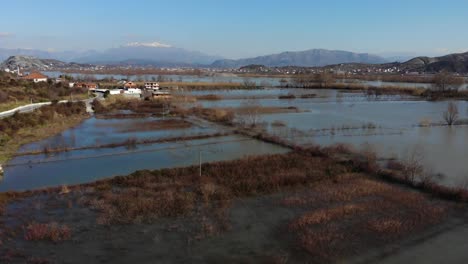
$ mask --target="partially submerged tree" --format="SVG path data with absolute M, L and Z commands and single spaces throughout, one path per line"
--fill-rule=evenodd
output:
M 424 151 L 422 147 L 418 145 L 417 145 L 411 149 L 408 149 L 407 153 L 406 154 L 403 158 L 402 163 L 403 167 L 403 171 L 405 179 L 413 183 L 415 183 L 415 182 L 417 178 L 421 178 L 424 174 L 424 168 L 423 164 L 424 158 Z
M 451 126 L 456 123 L 459 114 L 457 105 L 453 102 L 449 102 L 447 108 L 448 109 L 444 112 L 443 117 L 445 121 L 448 126 Z
M 458 90 L 464 83 L 464 79 L 460 77 L 454 75 L 446 71 L 444 71 L 437 73 L 433 78 L 433 86 L 435 91 L 441 92 L 458 91 Z
M 258 99 L 249 99 L 242 103 L 242 104 L 240 108 L 240 112 L 238 116 L 239 121 L 242 125 L 247 126 L 253 127 L 257 125 L 259 123 L 260 119 L 260 113 L 261 105 Z

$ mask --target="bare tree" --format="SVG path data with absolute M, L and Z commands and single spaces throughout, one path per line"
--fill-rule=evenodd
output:
M 252 81 L 248 78 L 244 78 L 243 81 L 244 86 L 247 88 L 254 88 L 256 87 L 256 83 L 253 81 Z
M 240 123 L 245 126 L 255 127 L 259 122 L 260 120 L 260 113 L 261 105 L 257 98 L 255 99 L 251 98 L 253 99 L 248 99 L 244 102 L 241 104 L 239 115 L 238 115 Z
M 443 113 L 443 117 L 445 121 L 448 126 L 451 126 L 456 123 L 459 114 L 457 105 L 453 102 L 449 102 L 447 108 L 447 110 Z
M 454 91 L 458 91 L 459 87 L 464 84 L 464 79 L 460 77 L 458 77 L 446 71 L 444 71 L 437 73 L 433 78 L 433 84 L 434 90 L 441 92 Z
M 423 164 L 424 158 L 424 151 L 422 147 L 418 145 L 417 145 L 412 148 L 413 149 L 408 149 L 407 153 L 404 156 L 402 161 L 404 177 L 409 181 L 414 183 L 416 179 L 421 177 L 424 173 L 424 168 Z

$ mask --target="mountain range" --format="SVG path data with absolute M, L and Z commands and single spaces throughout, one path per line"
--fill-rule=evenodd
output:
M 319 67 L 333 64 L 348 63 L 360 63 L 375 64 L 388 62 L 384 58 L 366 53 L 355 53 L 346 51 L 318 49 L 312 49 L 310 50 L 295 52 L 284 52 L 282 53 L 237 60 L 217 60 L 210 66 L 217 68 L 238 68 L 244 66 L 253 64 L 258 65 L 263 65 L 269 67 L 296 66 L 303 67 Z
M 3 63 L 0 67 L 14 69 L 18 66 L 22 68 L 29 68 L 41 70 L 46 70 L 52 68 L 74 68 L 89 64 L 102 65 L 146 66 L 167 67 L 201 67 L 224 68 L 238 68 L 248 65 L 263 65 L 269 67 L 295 66 L 300 67 L 320 67 L 330 65 L 337 65 L 342 68 L 351 67 L 390 67 L 397 66 L 404 71 L 435 72 L 442 70 L 461 73 L 468 73 L 468 53 L 451 54 L 438 57 L 417 57 L 402 63 L 398 62 L 388 62 L 385 58 L 367 53 L 355 53 L 347 51 L 316 49 L 294 52 L 286 52 L 252 58 L 234 60 L 222 59 L 218 56 L 207 55 L 200 52 L 191 51 L 156 42 L 150 43 L 142 43 L 134 42 L 126 45 L 101 51 L 72 52 L 55 52 L 25 49 L 0 49 L 0 59 L 17 54 L 28 55 L 11 57 Z M 40 61 L 35 57 L 41 57 Z
M 225 59 L 219 56 L 214 56 L 195 51 L 192 51 L 157 42 L 145 43 L 134 42 L 122 46 L 101 51 L 90 50 L 85 52 L 71 51 L 58 52 L 29 49 L 0 49 L 0 60 L 4 60 L 11 56 L 17 55 L 32 56 L 44 59 L 55 59 L 67 62 L 72 62 L 105 65 L 142 65 L 163 67 L 168 66 L 204 67 L 223 68 L 236 68 L 251 64 L 261 64 L 267 66 L 284 66 L 291 65 L 308 67 L 342 63 L 382 63 L 388 60 L 378 56 L 365 53 L 356 53 L 345 51 L 318 49 L 294 52 L 286 52 L 258 57 L 235 60 Z

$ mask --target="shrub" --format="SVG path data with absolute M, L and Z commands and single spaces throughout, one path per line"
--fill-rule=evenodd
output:
M 24 238 L 29 241 L 35 241 L 44 240 L 56 242 L 67 240 L 71 239 L 71 231 L 69 227 L 65 225 L 60 225 L 56 223 L 43 224 L 39 223 L 32 223 L 24 228 L 25 233 Z

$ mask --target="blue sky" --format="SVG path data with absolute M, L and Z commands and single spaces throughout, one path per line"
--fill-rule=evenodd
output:
M 247 57 L 285 51 L 294 51 L 315 48 L 337 49 L 380 54 L 402 53 L 435 55 L 468 50 L 468 35 L 466 31 L 468 24 L 468 1 L 464 0 L 385 0 L 324 0 L 320 1 L 308 0 L 192 0 L 125 0 L 49 0 L 45 1 L 29 0 L 0 0 L 2 10 L 0 18 L 0 48 L 31 48 L 57 50 L 74 50 L 103 49 L 120 46 L 130 42 L 150 42 L 157 41 L 175 46 L 230 58 Z

